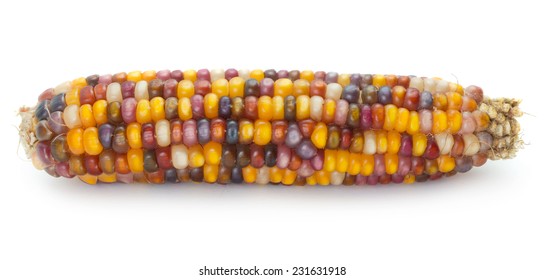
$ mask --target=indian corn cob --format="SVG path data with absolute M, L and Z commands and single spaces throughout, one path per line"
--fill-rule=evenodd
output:
M 338 74 L 334 72 L 217 69 L 213 70 L 202 69 L 181 71 L 138 71 L 74 79 L 44 91 L 33 108 L 21 108 L 20 136 L 28 156 L 36 167 L 55 177 L 78 178 L 89 184 L 100 182 L 142 182 L 159 183 L 170 182 L 245 183 L 297 185 L 366 185 L 422 182 L 469 171 L 473 166 L 481 166 L 488 160 L 512 158 L 521 144 L 519 125 L 515 118 L 520 116 L 519 101 L 512 99 L 491 99 L 483 96 L 483 90 L 476 86 L 463 87 L 458 84 L 435 78 L 389 75 Z

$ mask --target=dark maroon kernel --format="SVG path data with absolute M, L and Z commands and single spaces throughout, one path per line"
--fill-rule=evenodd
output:
M 201 95 L 203 96 L 211 92 L 211 85 L 210 81 L 206 80 L 198 80 L 194 82 L 195 95 Z
M 143 160 L 144 162 L 144 170 L 147 172 L 154 172 L 158 170 L 160 168 L 159 167 L 156 160 L 156 156 L 154 150 L 144 150 Z
M 288 73 L 288 78 L 293 81 L 300 79 L 300 71 L 297 70 L 293 70 Z
M 99 75 L 95 74 L 96 75 L 91 75 L 86 78 L 86 81 L 87 85 L 94 87 L 97 83 L 98 84 L 99 79 Z
M 225 80 L 226 78 L 229 82 L 232 78 L 237 77 L 238 77 L 238 72 L 237 70 L 233 68 L 230 68 L 225 71 Z
M 49 107 L 50 100 L 42 100 L 38 105 L 35 110 L 34 115 L 37 120 L 42 120 L 47 119 L 47 118 L 49 115 L 48 107 Z
M 269 167 L 273 167 L 276 165 L 277 153 L 277 146 L 273 144 L 268 144 L 264 146 L 265 164 L 265 165 Z
M 297 154 L 301 159 L 306 160 L 313 158 L 317 153 L 317 149 L 316 148 L 310 140 L 306 139 L 305 139 L 297 146 L 295 150 Z
M 239 184 L 243 182 L 242 169 L 241 167 L 237 165 L 231 169 L 231 181 L 232 183 Z
M 424 158 L 430 160 L 432 160 L 438 158 L 440 154 L 440 151 L 438 146 L 436 142 L 433 138 L 428 138 L 427 145 L 427 146 L 423 155 Z
M 208 119 L 203 118 L 197 122 L 197 130 L 198 142 L 202 145 L 203 145 L 209 142 L 211 138 L 210 123 Z
M 269 69 L 264 71 L 264 77 L 266 78 L 273 79 L 271 80 L 276 81 L 278 78 L 277 72 L 273 69 Z
M 359 88 L 361 84 L 362 80 L 362 78 L 361 74 L 355 73 L 350 75 L 350 85 L 353 85 Z
M 259 168 L 263 167 L 265 163 L 265 156 L 264 147 L 256 144 L 251 144 L 250 147 L 250 163 L 252 167 Z
M 218 114 L 220 118 L 226 119 L 230 118 L 231 114 L 231 100 L 228 96 L 224 96 L 220 98 L 219 103 Z
M 319 80 L 324 81 L 326 76 L 326 72 L 322 71 L 316 71 L 314 74 L 314 80 Z
M 178 182 L 178 178 L 176 169 L 172 168 L 165 170 L 164 177 L 165 177 L 165 181 L 169 183 L 176 183 Z
M 99 140 L 102 145 L 104 149 L 110 149 L 112 144 L 112 138 L 114 133 L 115 127 L 108 123 L 106 123 L 99 126 L 98 131 Z
M 238 132 L 238 128 L 239 126 L 237 121 L 233 120 L 228 120 L 226 126 L 226 137 L 225 142 L 229 144 L 237 144 L 238 142 L 239 137 Z
M 287 121 L 295 121 L 296 113 L 296 100 L 294 96 L 290 95 L 286 97 L 284 103 L 284 119 Z
M 328 84 L 333 83 L 337 83 L 338 79 L 338 73 L 336 72 L 328 72 L 325 77 L 325 82 Z
M 278 79 L 285 78 L 289 78 L 289 72 L 286 70 L 279 70 L 277 73 Z
M 358 86 L 351 84 L 350 84 L 345 87 L 344 88 L 342 94 L 342 98 L 346 100 L 347 102 L 352 103 L 358 103 L 360 98 L 360 91 Z
M 362 74 L 361 88 L 364 88 L 368 86 L 373 84 L 373 76 L 370 74 L 364 74 L 363 76 Z
M 134 93 L 136 84 L 134 81 L 126 81 L 121 84 L 121 88 L 122 94 L 123 99 L 131 97 L 134 97 Z
M 431 93 L 427 91 L 423 91 L 420 95 L 419 104 L 418 109 L 426 109 L 431 110 L 433 107 L 433 97 Z
M 169 98 L 170 97 L 177 97 L 177 88 L 178 82 L 174 79 L 169 79 L 165 81 L 163 87 L 163 95 L 165 99 Z
M 237 165 L 241 167 L 245 167 L 249 165 L 251 161 L 250 156 L 250 145 L 237 144 Z
M 150 100 L 155 97 L 162 97 L 163 95 L 163 81 L 160 79 L 153 79 L 155 80 L 151 80 L 148 84 L 148 91 Z
M 367 85 L 369 86 L 364 87 L 362 91 L 362 100 L 364 104 L 373 104 L 377 103 L 378 98 L 377 96 L 378 90 L 375 86 L 371 85 Z
M 249 79 L 245 81 L 244 90 L 244 97 L 252 96 L 256 96 L 256 97 L 260 95 L 260 87 L 259 82 L 255 79 L 249 78 L 251 79 Z
M 377 97 L 378 102 L 384 105 L 391 104 L 392 102 L 392 95 L 391 88 L 388 86 L 383 86 L 378 90 Z
M 270 78 L 265 78 L 261 81 L 260 86 L 260 95 L 263 96 L 268 96 L 273 97 L 274 95 L 274 80 Z
M 208 69 L 199 69 L 197 72 L 197 80 L 205 80 L 210 82 L 211 80 L 211 78 L 210 73 Z
M 197 182 L 202 182 L 204 178 L 203 168 L 201 167 L 197 168 L 195 168 L 191 169 L 190 173 L 190 177 L 192 181 Z
M 177 81 L 178 82 L 179 82 L 184 79 L 183 71 L 179 70 L 175 70 L 171 72 L 171 78 Z
M 370 129 L 372 125 L 372 110 L 370 106 L 366 104 L 360 106 L 360 128 L 365 129 L 363 130 Z
M 141 130 L 142 136 L 142 147 L 145 149 L 155 149 L 156 146 L 155 131 L 154 125 L 151 123 L 144 123 L 146 124 L 142 124 Z
M 65 99 L 65 93 L 61 93 L 52 97 L 50 104 L 49 102 L 49 111 L 51 112 L 62 111 L 64 110 L 66 106 Z

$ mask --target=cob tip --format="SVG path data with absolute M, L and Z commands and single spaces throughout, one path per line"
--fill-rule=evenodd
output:
M 487 114 L 490 119 L 490 124 L 487 130 L 493 137 L 491 148 L 489 151 L 488 158 L 492 160 L 506 159 L 510 159 L 515 157 L 518 150 L 524 146 L 524 142 L 520 136 L 520 125 L 516 118 L 521 117 L 523 114 L 519 107 L 521 100 L 519 99 L 507 98 L 497 98 L 493 99 L 485 97 L 482 103 L 480 104 L 479 109 Z
M 21 116 L 21 123 L 19 129 L 20 143 L 22 143 L 27 158 L 31 158 L 32 151 L 35 144 L 38 140 L 37 139 L 34 132 L 34 127 L 35 125 L 33 115 L 34 117 L 34 109 L 24 106 L 19 109 L 18 115 Z

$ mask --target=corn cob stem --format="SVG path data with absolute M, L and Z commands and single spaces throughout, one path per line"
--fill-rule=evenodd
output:
M 484 97 L 481 89 L 473 85 L 466 88 L 435 78 L 423 78 L 410 76 L 345 74 L 306 71 L 214 70 L 198 70 L 133 72 L 80 78 L 62 84 L 41 94 L 35 107 L 21 107 L 19 114 L 22 119 L 19 133 L 23 147 L 35 166 L 56 177 L 77 177 L 90 184 L 98 182 L 172 182 L 245 183 L 297 185 L 369 185 L 433 180 L 466 172 L 491 160 L 513 158 L 522 146 L 519 123 L 515 119 L 523 114 L 519 108 L 520 100 Z

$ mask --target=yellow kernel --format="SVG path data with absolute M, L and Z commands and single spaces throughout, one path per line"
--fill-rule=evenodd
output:
M 381 154 L 382 154 L 386 153 L 388 149 L 388 145 L 387 132 L 384 130 L 380 130 L 376 131 L 376 142 L 377 146 L 376 153 Z
M 190 80 L 188 81 L 195 82 L 197 79 L 197 73 L 196 71 L 192 69 L 188 69 L 188 70 L 183 71 L 183 76 L 185 80 Z
M 285 171 L 284 169 L 281 169 L 275 166 L 274 166 L 270 168 L 269 169 L 269 179 L 271 183 L 279 183 L 281 182 L 284 175 Z
M 296 119 L 299 120 L 304 120 L 310 118 L 310 97 L 305 95 L 301 95 L 296 98 Z
M 399 108 L 397 113 L 397 117 L 395 126 L 395 130 L 401 133 L 405 132 L 408 128 L 409 123 L 410 119 L 410 111 L 405 108 Z M 416 110 L 415 113 L 417 113 Z
M 71 87 L 74 88 L 81 88 L 86 86 L 87 84 L 87 82 L 85 78 L 84 77 L 80 77 L 75 79 L 74 79 L 71 84 Z
M 80 155 L 84 153 L 85 152 L 83 138 L 84 130 L 81 128 L 74 128 L 70 130 L 69 130 L 67 134 L 67 142 L 70 152 L 75 155 Z
M 272 120 L 283 120 L 284 118 L 284 99 L 280 96 L 274 96 L 272 99 Z
M 295 181 L 297 177 L 297 171 L 294 171 L 289 169 L 285 169 L 284 174 L 281 180 L 281 183 L 285 185 L 292 185 Z
M 245 81 L 243 78 L 239 77 L 235 77 L 229 80 L 229 94 L 230 98 L 237 97 L 244 97 L 244 89 Z
M 137 122 L 141 124 L 151 122 L 152 119 L 151 114 L 151 110 L 150 101 L 149 101 L 145 99 L 141 99 L 137 104 L 136 113 L 136 118 Z
M 142 172 L 144 171 L 143 154 L 143 150 L 139 149 L 129 149 L 128 153 L 127 154 L 127 159 L 129 167 L 132 173 L 137 173 Z
M 107 183 L 113 183 L 117 181 L 117 175 L 114 171 L 114 173 L 106 174 L 108 173 L 103 173 L 97 176 L 97 178 L 100 182 Z
M 336 162 L 335 164 L 337 173 L 338 172 L 346 172 L 348 169 L 349 161 L 349 157 L 350 155 L 348 150 L 344 150 L 340 149 L 337 152 Z
M 374 155 L 362 154 L 361 161 L 362 161 L 361 165 L 361 169 L 360 174 L 364 176 L 370 176 L 374 171 L 374 166 L 375 162 L 374 159 Z
M 250 72 L 250 78 L 257 80 L 259 82 L 261 82 L 264 78 L 264 72 L 260 69 L 255 69 Z
M 395 131 L 389 131 L 387 137 L 388 145 L 387 143 L 388 148 L 387 149 L 387 153 L 397 154 L 400 148 L 401 140 L 401 135 L 399 132 Z
M 450 92 L 445 95 L 447 95 L 448 109 L 456 110 L 460 110 L 462 106 L 463 100 L 462 95 L 456 92 Z
M 211 89 L 213 93 L 217 94 L 219 98 L 223 97 L 224 96 L 229 96 L 229 87 L 230 87 L 229 83 L 230 82 L 225 79 L 218 79 L 212 83 L 212 87 Z
M 217 165 L 209 164 L 205 164 L 203 168 L 204 180 L 205 182 L 210 183 L 214 183 L 217 181 L 219 173 L 219 166 Z
M 242 144 L 249 144 L 252 142 L 254 135 L 254 127 L 253 123 L 247 120 L 241 120 L 239 123 L 239 143 Z
M 272 119 L 273 115 L 272 105 L 272 98 L 269 96 L 261 96 L 260 98 L 259 96 L 257 107 L 258 105 L 258 117 L 259 119 L 268 121 Z
M 444 111 L 440 110 L 437 110 L 433 111 L 433 120 L 432 133 L 434 134 L 438 134 L 443 132 L 447 130 L 448 126 L 447 115 Z
M 454 170 L 455 166 L 456 166 L 455 159 L 452 157 L 448 155 L 442 155 L 437 159 L 439 171 L 445 173 L 447 173 L 453 170 Z
M 81 106 L 80 105 L 80 100 L 79 95 L 80 91 L 80 87 L 72 87 L 72 89 L 68 92 L 65 93 L 65 100 L 66 106 L 73 105 Z
M 137 82 L 141 80 L 142 80 L 142 72 L 140 71 L 132 71 L 128 73 L 127 74 L 127 81 L 130 81 Z
M 264 145 L 268 144 L 271 140 L 272 136 L 272 127 L 270 122 L 268 121 L 260 120 L 256 120 L 254 125 L 254 129 L 253 142 L 258 145 Z
M 407 184 L 411 184 L 415 182 L 416 178 L 415 179 L 415 175 L 411 174 L 407 174 L 404 178 L 404 179 L 403 183 Z
M 338 76 L 338 80 L 337 83 L 341 85 L 343 88 L 350 84 L 350 74 L 341 74 Z
M 305 179 L 306 181 L 306 185 L 311 186 L 313 186 L 317 184 L 317 182 L 315 174 L 313 172 L 313 174 Z
M 154 70 L 147 70 L 142 73 L 142 80 L 144 80 L 148 82 L 155 79 L 156 77 L 156 71 Z
M 242 174 L 243 178 L 246 183 L 253 183 L 256 181 L 257 175 L 257 169 L 251 166 L 252 165 L 245 166 L 247 167 L 242 168 Z
M 192 119 L 192 111 L 190 99 L 186 97 L 183 97 L 179 99 L 178 104 L 178 115 L 181 120 L 185 121 L 191 119 Z
M 398 169 L 399 159 L 399 158 L 397 154 L 391 154 L 389 153 L 385 155 L 385 167 L 386 173 L 391 175 L 396 173 Z
M 141 130 L 141 126 L 139 123 L 135 122 L 128 125 L 126 131 L 127 136 L 127 141 L 129 145 L 132 149 L 139 149 L 142 147 Z
M 456 110 L 448 110 L 447 113 L 448 130 L 451 134 L 455 134 L 461 129 L 462 123 L 462 114 L 460 111 Z
M 326 124 L 332 123 L 334 120 L 336 108 L 336 104 L 335 100 L 330 99 L 326 99 L 324 102 L 323 108 L 322 119 Z
M 312 82 L 314 79 L 314 72 L 310 70 L 305 70 L 300 73 L 300 78 L 309 82 Z
M 93 116 L 96 122 L 97 126 L 101 126 L 100 125 L 108 122 L 107 113 L 107 108 L 108 104 L 106 100 L 96 100 L 92 107 L 93 115 Z
M 412 136 L 413 144 L 413 156 L 421 156 L 424 154 L 427 144 L 427 136 L 421 133 L 417 133 Z
M 188 98 L 194 95 L 195 94 L 195 90 L 193 82 L 189 80 L 183 79 L 185 80 L 180 81 L 177 86 L 177 97 L 180 98 L 186 97 Z
M 411 111 L 409 115 L 409 119 L 406 131 L 408 134 L 413 135 L 419 132 L 420 126 L 420 124 L 419 115 L 417 111 Z
M 318 184 L 323 186 L 331 184 L 330 183 L 330 173 L 324 170 L 319 170 L 314 173 L 317 183 Z
M 310 82 L 308 80 L 304 79 L 299 79 L 293 82 L 293 92 L 294 96 L 305 95 L 309 95 L 310 86 Z
M 361 164 L 362 166 L 361 158 L 361 154 L 357 153 L 350 153 L 349 158 L 349 165 L 347 171 L 348 174 L 352 175 L 356 175 L 360 173 L 361 171 Z
M 337 151 L 335 150 L 326 149 L 324 152 L 324 163 L 323 170 L 327 171 L 328 172 L 332 172 L 336 170 L 336 165 Z
M 205 117 L 209 119 L 212 119 L 218 117 L 219 99 L 218 95 L 214 93 L 209 93 L 205 95 L 204 100 L 204 109 Z
M 323 149 L 325 147 L 327 140 L 327 127 L 325 123 L 321 122 L 317 123 L 311 135 L 311 140 L 315 147 L 319 149 Z
M 374 75 L 373 76 L 372 83 L 375 87 L 379 88 L 386 85 L 387 84 L 385 76 L 380 74 L 376 74 Z
M 391 104 L 389 104 L 384 107 L 385 113 L 384 124 L 383 126 L 384 130 L 393 130 L 396 125 L 397 121 L 398 109 L 395 105 Z
M 99 140 L 98 135 L 98 128 L 94 127 L 89 127 L 84 130 L 83 135 L 83 144 L 85 152 L 90 155 L 98 155 L 103 151 L 103 147 Z
M 79 109 L 80 119 L 81 123 L 84 128 L 91 127 L 96 127 L 96 123 L 93 112 L 92 107 L 90 104 L 83 104 Z
M 281 79 L 276 80 L 274 84 L 274 95 L 276 96 L 280 96 L 284 98 L 289 95 L 293 95 L 293 82 L 289 79 L 285 78 L 281 78 Z
M 191 146 L 188 151 L 189 165 L 190 167 L 194 168 L 203 166 L 205 162 L 205 159 L 202 146 L 198 144 Z
M 163 98 L 158 96 L 151 99 L 149 103 L 150 105 L 151 113 L 151 117 L 154 122 L 165 119 L 165 111 L 164 107 L 165 102 Z
M 79 179 L 84 182 L 91 185 L 95 185 L 97 183 L 98 177 L 93 175 L 87 174 L 83 175 L 78 176 Z

